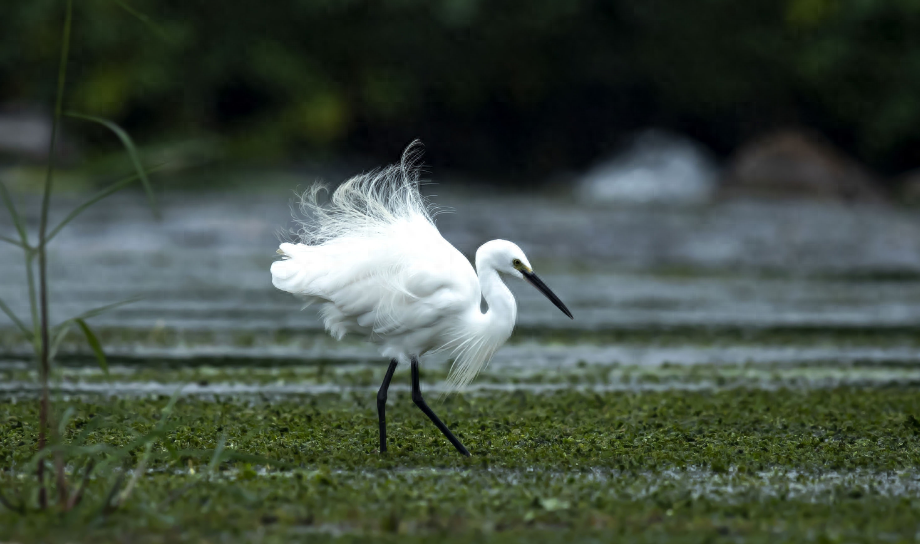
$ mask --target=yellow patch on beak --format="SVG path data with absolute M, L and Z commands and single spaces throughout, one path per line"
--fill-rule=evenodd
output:
M 519 270 L 519 271 L 528 273 L 532 273 L 532 269 L 531 269 L 522 262 L 521 263 L 513 265 L 515 269 Z

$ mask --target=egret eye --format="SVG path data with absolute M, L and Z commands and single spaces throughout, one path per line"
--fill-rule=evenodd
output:
M 522 265 L 522 261 L 519 259 L 515 259 L 512 261 L 512 265 L 516 268 L 521 266 Z

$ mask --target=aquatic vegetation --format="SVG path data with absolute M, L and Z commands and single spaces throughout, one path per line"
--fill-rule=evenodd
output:
M 423 415 L 413 410 L 406 391 L 391 394 L 391 451 L 385 457 L 377 454 L 373 396 L 351 393 L 306 395 L 271 401 L 250 397 L 209 400 L 181 398 L 172 409 L 170 429 L 155 446 L 131 502 L 82 534 L 86 540 L 108 537 L 157 542 L 229 537 L 249 540 L 255 530 L 269 539 L 324 539 L 343 534 L 354 541 L 394 533 L 422 540 L 476 534 L 503 541 L 527 537 L 549 542 L 564 536 L 634 535 L 652 541 L 678 536 L 692 542 L 720 536 L 797 539 L 809 534 L 836 534 L 847 540 L 869 539 L 879 531 L 912 538 L 920 510 L 920 422 L 920 399 L 915 387 L 804 389 L 587 393 L 564 391 L 542 394 L 515 392 L 448 397 L 440 409 L 474 454 L 470 460 L 452 455 L 449 444 L 430 433 Z M 157 398 L 70 400 L 75 411 L 63 436 L 71 441 L 100 417 L 114 424 L 100 425 L 88 434 L 96 441 L 117 447 L 154 428 L 169 399 Z M 0 404 L 0 449 L 6 469 L 0 475 L 5 486 L 27 485 L 18 477 L 32 455 L 36 406 L 7 399 Z M 95 520 L 91 512 L 56 521 L 1 512 L 0 521 L 18 539 L 75 540 L 70 528 Z M 221 439 L 229 455 L 205 478 Z M 105 493 L 104 477 L 87 486 L 88 497 Z
M 69 513 L 85 502 L 87 486 L 95 470 L 104 471 L 120 464 L 125 467 L 123 460 L 136 445 L 144 444 L 146 450 L 136 466 L 136 474 L 126 481 L 123 476 L 115 480 L 100 504 L 100 515 L 105 515 L 121 506 L 129 497 L 146 465 L 153 443 L 159 436 L 173 404 L 163 409 L 160 422 L 151 432 L 137 437 L 120 451 L 105 444 L 64 444 L 62 435 L 74 411 L 72 406 L 56 414 L 49 391 L 49 380 L 56 354 L 61 342 L 73 328 L 79 329 L 102 370 L 108 372 L 108 362 L 99 340 L 86 320 L 132 301 L 131 299 L 96 307 L 56 323 L 51 321 L 48 269 L 48 247 L 53 238 L 74 219 L 100 201 L 138 180 L 142 183 L 154 213 L 158 213 L 146 170 L 142 165 L 132 140 L 124 130 L 113 122 L 93 115 L 64 110 L 64 100 L 70 52 L 74 2 L 67 0 L 64 6 L 64 19 L 61 35 L 56 90 L 37 233 L 31 237 L 27 223 L 5 185 L 0 182 L 0 196 L 18 238 L 0 236 L 0 241 L 20 249 L 25 270 L 30 319 L 23 319 L 1 299 L 0 310 L 15 327 L 16 332 L 31 349 L 39 391 L 33 400 L 37 405 L 37 428 L 27 474 L 34 474 L 35 492 L 26 496 L 0 491 L 0 505 L 23 516 L 32 509 L 47 510 L 49 506 L 59 513 Z M 74 208 L 55 226 L 49 227 L 50 204 L 54 188 L 60 127 L 64 117 L 88 121 L 105 127 L 120 140 L 136 173 L 107 186 Z M 67 473 L 69 464 L 81 465 L 79 473 Z

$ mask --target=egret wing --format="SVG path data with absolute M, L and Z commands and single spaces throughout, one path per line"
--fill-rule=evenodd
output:
M 281 244 L 281 251 L 286 258 L 272 265 L 273 282 L 278 288 L 304 297 L 309 303 L 324 302 L 321 312 L 327 329 L 338 338 L 351 331 L 375 337 L 388 337 L 428 328 L 464 309 L 474 299 L 478 299 L 478 282 L 469 261 L 441 237 L 433 225 L 426 221 L 401 226 L 385 237 L 339 239 L 323 245 Z

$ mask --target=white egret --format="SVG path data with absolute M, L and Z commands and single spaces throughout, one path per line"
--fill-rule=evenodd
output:
M 398 363 L 411 363 L 412 399 L 463 456 L 470 453 L 423 400 L 419 383 L 418 357 L 429 352 L 448 351 L 454 359 L 448 379 L 456 388 L 468 384 L 512 334 L 517 310 L 515 299 L 499 275 L 503 274 L 529 281 L 571 319 L 571 312 L 534 272 L 524 252 L 512 242 L 497 239 L 483 244 L 475 254 L 476 272 L 465 257 L 441 236 L 433 221 L 433 208 L 419 191 L 416 144 L 406 149 L 400 164 L 352 178 L 337 188 L 324 204 L 317 198 L 325 187 L 316 184 L 301 196 L 300 243 L 281 243 L 278 253 L 283 257 L 271 265 L 273 286 L 303 298 L 308 305 L 317 303 L 327 331 L 337 339 L 354 332 L 379 345 L 381 355 L 391 360 L 377 397 L 381 453 L 386 451 L 385 409 L 388 387 Z M 485 313 L 480 309 L 483 297 L 489 307 Z

